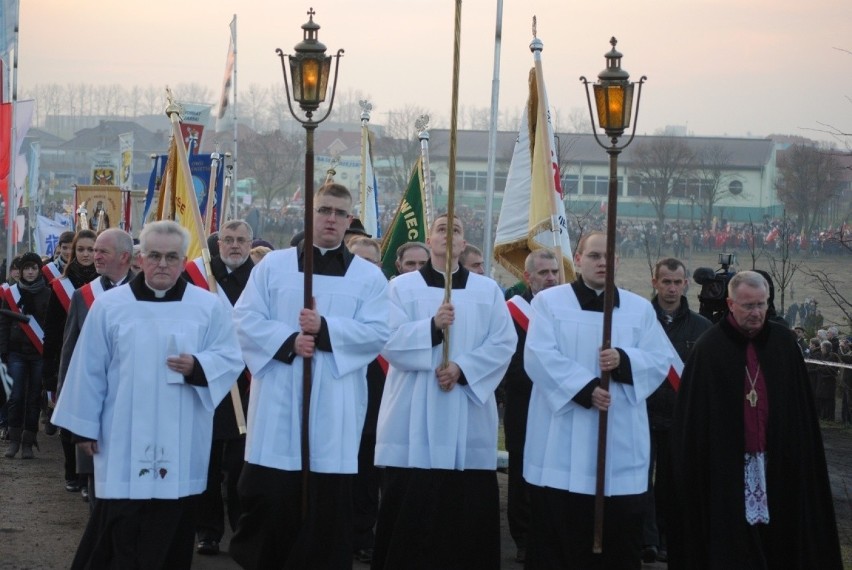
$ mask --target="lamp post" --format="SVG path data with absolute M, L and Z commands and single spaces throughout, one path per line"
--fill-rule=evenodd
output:
M 303 30 L 303 40 L 294 46 L 295 55 L 286 55 L 279 47 L 276 51 L 281 61 L 289 110 L 295 119 L 304 127 L 306 134 L 304 201 L 304 278 L 304 308 L 312 309 L 313 238 L 314 166 L 314 132 L 319 124 L 328 117 L 332 109 L 338 75 L 339 60 L 344 50 L 340 48 L 335 56 L 326 56 L 326 46 L 318 40 L 319 25 L 313 21 L 314 9 L 308 10 L 309 20 L 301 26 Z M 306 357 L 303 367 L 303 383 L 301 437 L 301 458 L 303 482 L 302 493 L 302 514 L 306 519 L 308 511 L 308 475 L 310 470 L 309 415 L 311 391 L 311 359 Z M 336 59 L 335 74 L 327 110 L 323 116 L 315 120 L 314 114 L 326 97 L 332 58 Z M 293 108 L 292 101 L 296 101 L 304 114 L 304 119 Z M 292 81 L 292 98 L 287 73 L 288 64 Z
M 636 128 L 636 119 L 629 139 L 620 146 L 618 140 L 630 125 L 633 102 L 634 83 L 629 81 L 629 73 L 621 67 L 622 54 L 615 49 L 617 41 L 613 36 L 610 41 L 612 48 L 606 55 L 606 68 L 598 74 L 598 82 L 593 85 L 599 127 L 604 130 L 610 141 L 609 145 L 603 144 L 596 131 L 588 80 L 584 77 L 579 78 L 585 85 L 593 133 L 596 141 L 609 154 L 610 162 L 607 215 L 606 273 L 604 295 L 603 330 L 602 349 L 611 348 L 612 318 L 615 290 L 614 279 L 618 182 L 617 177 L 617 157 L 634 139 Z M 606 455 L 607 411 L 599 411 L 597 475 L 595 501 L 595 525 L 593 552 L 602 553 L 603 508 Z M 601 389 L 609 390 L 610 372 L 601 372 Z M 637 118 L 642 87 L 646 77 L 642 76 L 639 82 L 636 109 Z

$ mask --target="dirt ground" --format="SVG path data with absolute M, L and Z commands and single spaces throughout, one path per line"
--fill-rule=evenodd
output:
M 62 454 L 58 438 L 40 434 L 41 451 L 36 453 L 36 459 L 29 461 L 0 458 L 0 570 L 61 569 L 69 566 L 88 516 L 88 507 L 77 493 L 66 493 L 62 476 Z M 847 568 L 852 568 L 852 448 L 852 430 L 832 423 L 822 426 L 841 540 Z M 622 259 L 617 279 L 618 285 L 647 296 L 650 292 L 648 263 L 643 258 Z M 500 473 L 502 525 L 503 568 L 513 570 L 521 568 L 514 560 L 515 549 L 508 532 L 505 519 L 506 495 L 506 476 Z M 795 300 L 799 301 L 806 296 L 815 296 L 819 301 L 827 322 L 840 320 L 839 311 L 832 310 L 828 299 L 808 286 L 806 278 L 800 274 L 795 280 Z M 223 553 L 216 557 L 195 556 L 193 568 L 214 570 L 238 568 L 227 555 L 228 536 L 222 544 Z M 802 261 L 848 279 L 849 256 L 842 258 L 807 259 Z M 690 269 L 700 266 L 716 267 L 716 253 L 711 253 L 689 260 Z M 697 309 L 697 287 L 688 293 L 692 308 Z M 514 281 L 504 273 L 501 280 L 510 284 Z M 741 269 L 746 267 L 747 260 L 741 257 Z M 661 563 L 644 568 L 665 568 Z M 356 564 L 355 569 L 362 570 L 368 566 Z
M 82 501 L 80 494 L 66 492 L 62 478 L 62 451 L 57 437 L 47 437 L 41 434 L 41 451 L 36 453 L 36 459 L 30 461 L 0 458 L 0 480 L 2 487 L 0 494 L 0 570 L 68 569 L 88 517 L 88 505 Z M 844 550 L 845 568 L 852 568 L 852 439 L 852 430 L 830 422 L 822 427 L 841 541 Z M 514 561 L 515 549 L 508 532 L 505 516 L 507 476 L 501 472 L 498 476 L 501 488 L 502 568 L 509 570 L 520 570 L 523 566 Z M 198 570 L 233 570 L 239 568 L 227 554 L 229 536 L 225 536 L 220 556 L 195 556 L 192 568 Z M 666 565 L 644 565 L 643 570 L 663 569 Z M 369 566 L 355 563 L 354 570 L 366 570 Z

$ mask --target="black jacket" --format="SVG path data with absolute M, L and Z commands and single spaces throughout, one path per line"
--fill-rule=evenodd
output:
M 521 452 L 524 448 L 528 410 L 532 387 L 532 382 L 525 370 L 524 363 L 524 350 L 527 333 L 513 318 L 513 323 L 518 337 L 516 349 L 502 382 L 505 393 L 504 425 L 506 448 L 510 453 L 514 451 Z M 528 288 L 521 296 L 529 303 L 532 299 L 532 293 Z
M 219 288 L 223 291 L 232 305 L 236 303 L 245 287 L 254 264 L 250 257 L 238 268 L 230 272 L 219 256 L 215 256 L 210 261 L 211 270 Z M 219 440 L 236 439 L 241 437 L 238 431 L 232 398 L 229 393 L 215 409 L 213 425 L 213 440 Z M 240 395 L 244 414 L 247 413 L 249 382 L 246 368 L 237 379 L 237 384 Z M 190 283 L 194 283 L 188 273 L 184 271 L 183 278 Z M 240 347 L 235 347 L 236 351 Z
M 679 309 L 670 318 L 660 307 L 656 295 L 652 300 L 659 321 L 682 361 L 686 363 L 695 341 L 713 324 L 708 319 L 690 310 L 686 296 L 682 296 Z M 664 430 L 670 427 L 676 399 L 676 394 L 671 384 L 666 380 L 647 400 L 647 406 L 651 430 Z
M 30 359 L 41 359 L 41 353 L 29 338 L 17 321 L 10 317 L 0 316 L 0 354 L 5 355 L 15 353 Z M 19 305 L 24 305 L 24 296 L 31 297 L 26 310 L 28 315 L 37 322 L 40 327 L 44 328 L 48 303 L 51 293 L 50 287 L 46 285 L 39 292 L 30 294 L 21 290 L 22 299 Z M 1 305 L 2 309 L 11 310 L 5 296 Z M 40 273 L 38 279 L 43 279 Z

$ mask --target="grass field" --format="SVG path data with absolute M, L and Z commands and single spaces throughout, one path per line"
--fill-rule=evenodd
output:
M 844 254 L 823 257 L 793 256 L 790 262 L 801 265 L 793 277 L 791 285 L 785 292 L 785 306 L 781 307 L 781 293 L 776 282 L 775 301 L 776 309 L 780 312 L 794 302 L 801 303 L 807 296 L 817 300 L 818 306 L 824 317 L 824 327 L 835 325 L 848 334 L 852 333 L 849 324 L 845 322 L 843 312 L 805 273 L 814 270 L 825 272 L 840 284 L 837 288 L 842 292 L 847 289 L 852 277 L 852 255 Z M 630 258 L 620 257 L 616 275 L 616 283 L 618 287 L 623 288 L 650 299 L 653 293 L 651 285 L 651 268 L 645 255 Z M 691 275 L 697 267 L 708 267 L 714 270 L 718 269 L 718 252 L 706 252 L 693 255 L 689 254 L 683 259 Z M 495 277 L 505 286 L 511 285 L 517 281 L 511 274 L 499 265 L 495 265 Z M 698 296 L 700 286 L 691 281 L 687 296 L 691 308 L 697 311 L 699 307 Z M 731 269 L 742 270 L 752 269 L 751 256 L 746 252 L 741 252 L 737 255 L 738 263 Z M 768 256 L 764 255 L 758 258 L 755 268 L 770 272 Z M 663 251 L 661 257 L 671 255 L 670 251 Z M 847 304 L 846 311 L 852 312 Z M 651 265 L 657 261 L 655 257 Z

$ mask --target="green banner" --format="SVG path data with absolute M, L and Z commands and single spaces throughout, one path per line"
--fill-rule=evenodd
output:
M 382 260 L 382 269 L 389 279 L 397 274 L 395 263 L 397 249 L 406 242 L 418 242 L 425 243 L 427 231 L 421 170 L 421 162 L 419 158 L 412 172 L 409 183 L 394 217 L 384 237 L 381 250 Z

